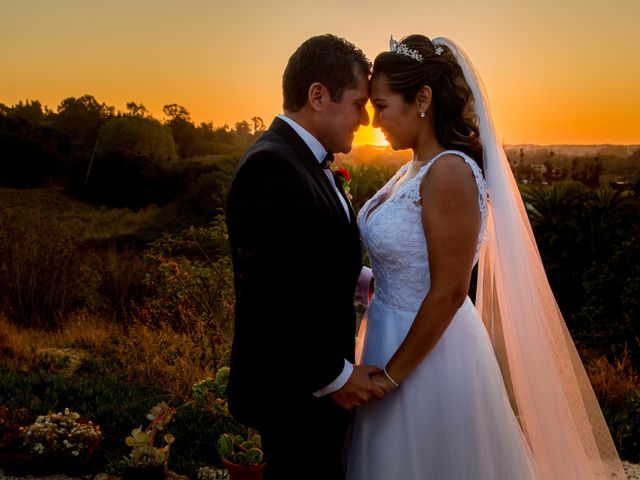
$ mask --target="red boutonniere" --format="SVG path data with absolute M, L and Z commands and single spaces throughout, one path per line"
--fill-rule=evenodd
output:
M 342 188 L 349 200 L 352 200 L 352 196 L 350 193 L 350 187 L 351 177 L 349 171 L 345 168 L 337 168 L 334 172 L 334 177 L 336 180 L 341 182 Z

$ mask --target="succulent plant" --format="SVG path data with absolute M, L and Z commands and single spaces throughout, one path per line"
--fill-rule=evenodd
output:
M 130 435 L 125 440 L 126 445 L 132 448 L 131 453 L 124 460 L 125 465 L 129 467 L 156 466 L 167 466 L 171 446 L 176 439 L 169 433 L 163 434 L 161 445 L 157 447 L 154 445 L 157 432 L 162 431 L 165 425 L 170 422 L 175 412 L 176 411 L 163 402 L 153 407 L 147 417 L 151 422 L 149 426 L 143 431 L 141 427 L 133 430 Z
M 220 435 L 218 442 L 218 452 L 222 458 L 234 463 L 241 465 L 256 465 L 262 463 L 263 459 L 263 453 L 261 447 L 261 437 L 255 430 L 247 429 L 245 435 L 234 435 L 227 433 Z
M 210 410 L 215 414 L 228 414 L 227 403 L 227 386 L 229 371 L 229 367 L 224 367 L 219 369 L 214 378 L 208 377 L 194 384 L 192 388 L 192 392 L 196 403 Z

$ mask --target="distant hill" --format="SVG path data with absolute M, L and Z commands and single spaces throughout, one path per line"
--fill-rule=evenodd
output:
M 519 154 L 521 148 L 524 154 L 535 154 L 544 151 L 553 151 L 556 155 L 575 156 L 591 156 L 600 155 L 624 157 L 628 157 L 636 151 L 640 149 L 640 145 L 613 145 L 609 144 L 591 145 L 544 145 L 523 144 L 519 145 L 504 145 L 505 151 L 508 155 L 512 153 Z
M 516 144 L 504 146 L 505 151 L 510 158 L 514 158 L 520 155 L 521 148 L 524 155 L 530 159 L 542 159 L 547 157 L 551 151 L 555 157 L 594 157 L 598 155 L 602 157 L 617 157 L 623 159 L 629 158 L 636 152 L 640 151 L 640 145 L 614 145 L 610 144 L 588 145 L 548 145 Z M 336 155 L 337 160 L 355 164 L 375 164 L 386 163 L 392 166 L 399 166 L 411 159 L 411 150 L 395 151 L 389 146 L 360 145 L 354 147 L 349 154 L 340 154 Z

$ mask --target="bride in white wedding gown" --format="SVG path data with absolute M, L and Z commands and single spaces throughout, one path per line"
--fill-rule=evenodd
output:
M 359 407 L 354 416 L 347 459 L 347 480 L 496 480 L 625 478 L 610 436 L 544 276 L 531 231 L 502 149 L 497 143 L 478 78 L 462 52 L 453 42 L 412 35 L 399 42 L 391 41 L 391 50 L 376 57 L 371 85 L 374 125 L 381 128 L 394 150 L 412 148 L 415 157 L 361 208 L 358 221 L 376 279 L 375 293 L 360 330 L 357 361 L 385 369 L 373 378 L 388 392 L 385 398 Z M 472 269 L 480 257 L 477 310 L 467 295 Z

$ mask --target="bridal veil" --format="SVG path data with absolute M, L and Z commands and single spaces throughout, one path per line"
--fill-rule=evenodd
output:
M 488 187 L 490 205 L 487 239 L 479 260 L 476 306 L 490 335 L 513 408 L 532 451 L 541 477 L 556 480 L 626 479 L 625 474 L 597 400 L 549 285 L 522 199 L 494 127 L 485 90 L 479 75 L 465 53 L 453 42 L 444 38 L 435 38 L 434 45 L 446 45 L 455 55 L 473 92 L 483 148 L 484 171 Z

